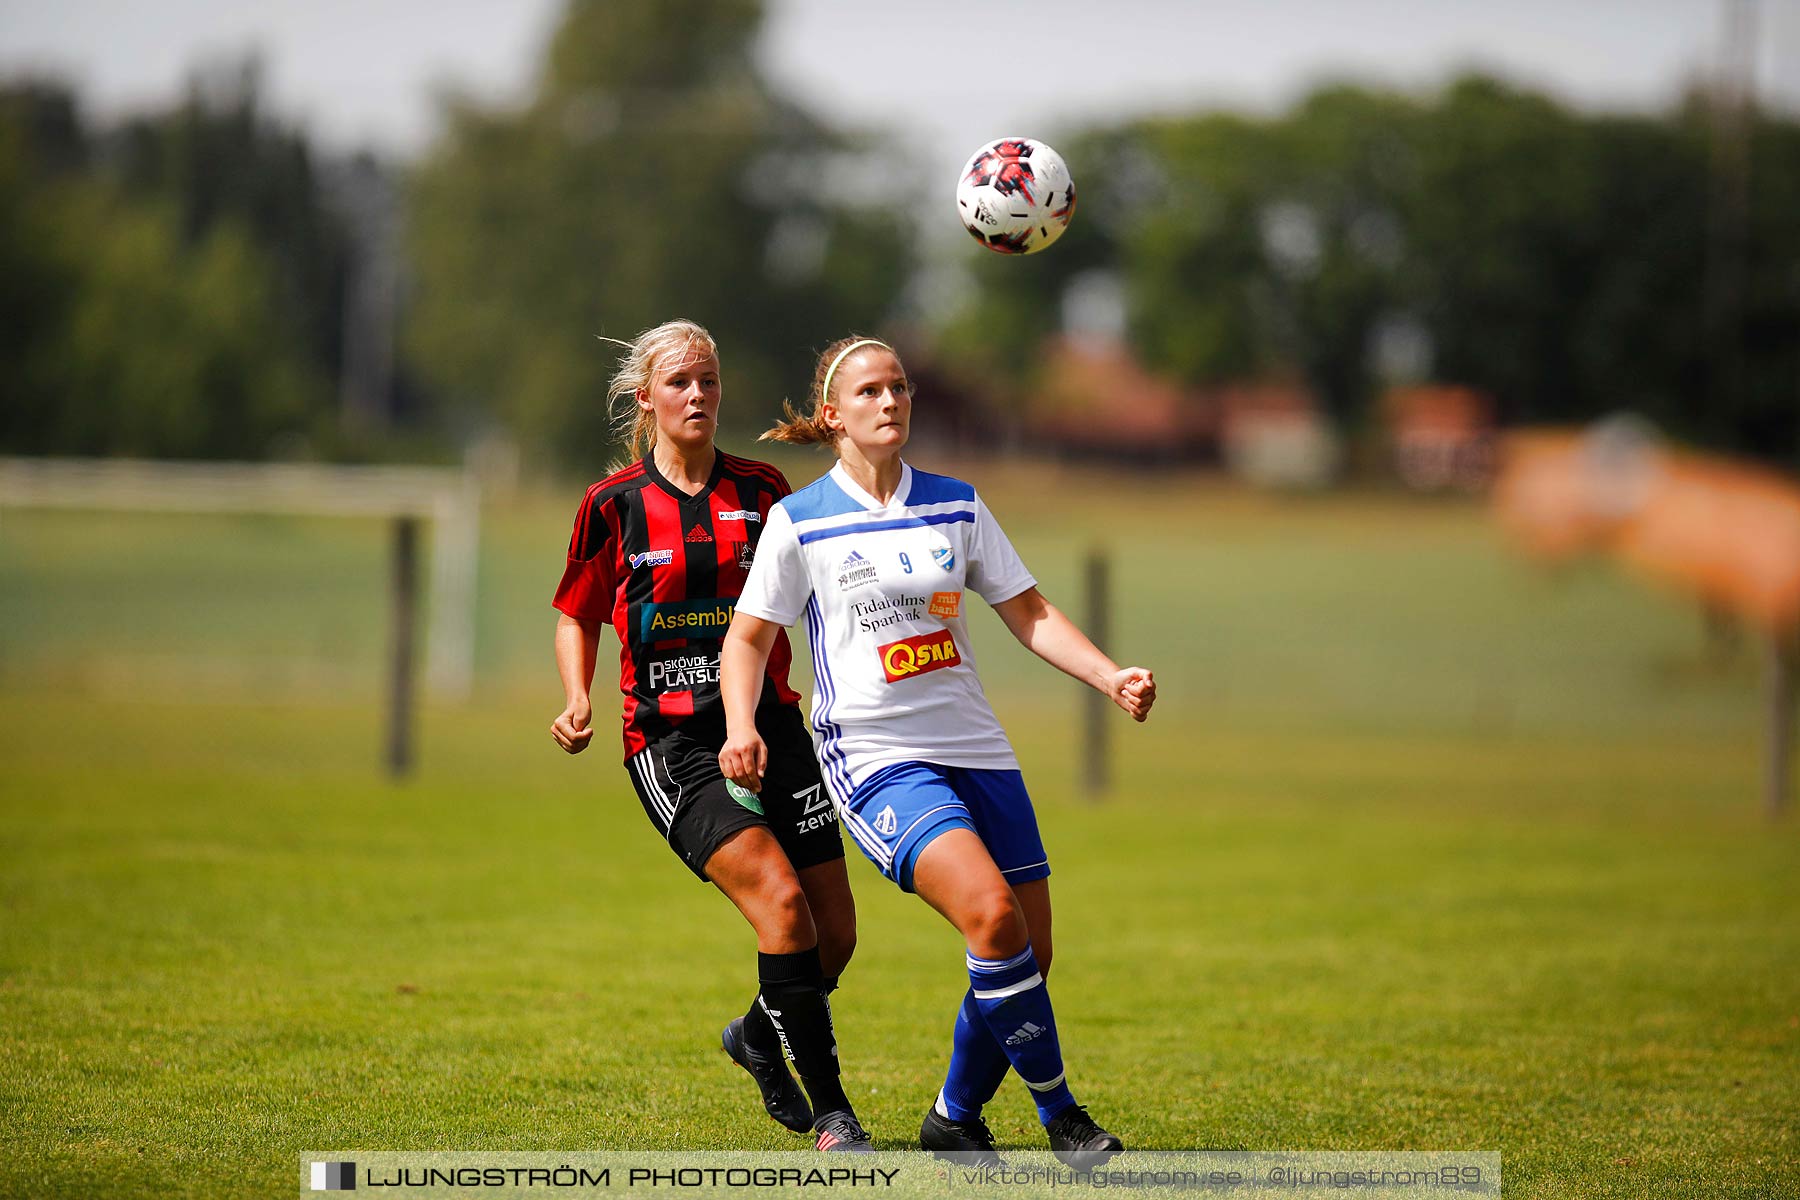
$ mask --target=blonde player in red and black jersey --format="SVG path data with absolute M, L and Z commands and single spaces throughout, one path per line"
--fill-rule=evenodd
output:
M 795 1132 L 814 1132 L 820 1150 L 868 1151 L 871 1145 L 842 1089 L 827 996 L 855 947 L 855 916 L 838 827 L 787 672 L 791 654 L 785 641 L 774 648 L 761 682 L 754 723 L 770 749 L 770 766 L 755 794 L 725 780 L 717 763 L 726 728 L 718 687 L 719 651 L 770 510 L 791 489 L 774 466 L 721 453 L 714 445 L 720 389 L 718 351 L 709 333 L 692 322 L 675 320 L 646 331 L 634 340 L 609 390 L 638 460 L 589 488 L 577 514 L 565 572 L 557 592 L 556 657 L 567 700 L 550 731 L 570 755 L 584 750 L 593 736 L 590 694 L 603 623 L 618 632 L 626 768 L 651 823 L 694 873 L 723 891 L 754 928 L 758 942 L 759 993 L 745 1016 L 730 1021 L 721 1036 L 725 1051 L 756 1080 L 769 1115 Z M 800 1074 L 805 1094 L 796 1086 L 783 1059 L 784 1047 Z

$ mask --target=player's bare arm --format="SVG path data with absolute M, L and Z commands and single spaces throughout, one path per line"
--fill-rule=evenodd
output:
M 1120 667 L 1099 649 L 1034 586 L 1021 593 L 993 606 L 1019 643 L 1051 665 L 1106 694 L 1137 722 L 1145 721 L 1157 696 L 1152 672 L 1142 667 Z
M 570 755 L 585 750 L 593 737 L 590 691 L 597 658 L 600 630 L 600 622 L 582 620 L 560 613 L 555 632 L 555 652 L 559 674 L 565 689 L 566 707 L 553 721 L 551 732 L 558 745 Z
M 738 611 L 734 616 L 720 651 L 720 688 L 727 721 L 727 734 L 719 755 L 721 773 L 728 779 L 751 792 L 759 792 L 768 757 L 767 747 L 756 728 L 756 706 L 765 668 L 780 626 Z

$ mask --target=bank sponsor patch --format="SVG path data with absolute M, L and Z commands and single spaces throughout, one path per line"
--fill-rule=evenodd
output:
M 735 600 L 714 598 L 694 601 L 643 604 L 639 612 L 639 640 L 647 642 L 683 638 L 724 638 L 735 610 Z
M 886 679 L 890 683 L 917 675 L 961 664 L 960 655 L 951 631 L 941 630 L 916 636 L 880 646 L 878 652 Z
M 858 630 L 867 633 L 874 633 L 903 622 L 918 622 L 927 602 L 923 595 L 878 596 L 869 600 L 851 602 L 850 613 L 856 619 Z
M 630 555 L 629 560 L 631 567 L 635 569 L 644 566 L 658 566 L 669 565 L 673 558 L 673 549 L 658 549 Z
M 960 616 L 960 604 L 962 593 L 959 591 L 933 592 L 928 610 L 931 616 L 943 619 L 951 619 Z

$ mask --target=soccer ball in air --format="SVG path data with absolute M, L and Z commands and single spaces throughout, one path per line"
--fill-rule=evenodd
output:
M 1005 254 L 1030 254 L 1049 246 L 1063 233 L 1072 218 L 1076 205 L 1075 189 L 1068 169 L 1061 156 L 1044 143 L 1025 137 L 1006 137 L 987 144 L 973 155 L 963 170 L 956 191 L 959 217 L 972 236 L 990 250 Z

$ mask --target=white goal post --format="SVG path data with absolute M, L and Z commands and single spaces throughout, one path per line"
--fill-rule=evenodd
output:
M 480 510 L 480 486 L 465 469 L 418 466 L 344 466 L 283 463 L 223 463 L 106 459 L 0 457 L 0 507 L 229 514 L 243 513 L 392 519 L 396 524 L 396 607 L 394 696 L 403 698 L 410 689 L 411 633 L 412 528 L 421 520 L 431 522 L 430 626 L 427 639 L 426 684 L 435 695 L 452 701 L 467 698 L 472 684 Z M 409 722 L 409 713 L 395 712 L 397 724 Z

